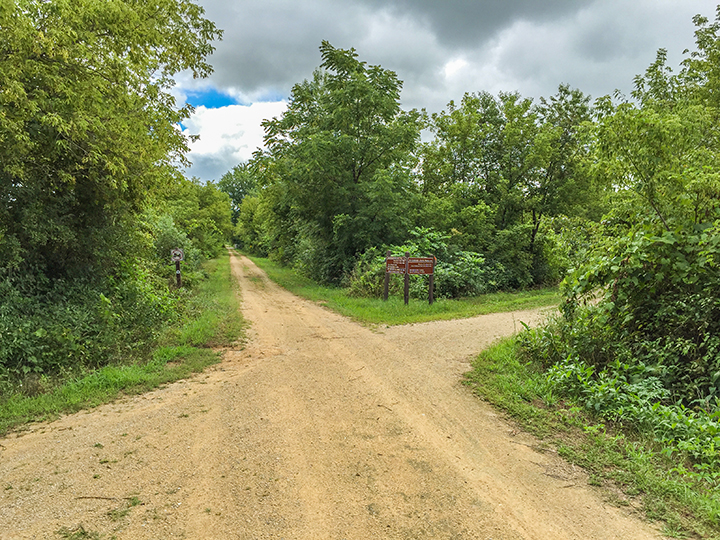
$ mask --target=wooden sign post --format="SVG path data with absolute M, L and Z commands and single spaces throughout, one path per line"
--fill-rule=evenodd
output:
M 384 294 L 383 299 L 387 301 L 389 293 L 389 280 L 391 274 L 404 274 L 404 302 L 407 306 L 409 302 L 409 277 L 412 275 L 429 275 L 429 303 L 434 304 L 434 269 L 436 262 L 435 256 L 425 257 L 410 257 L 407 251 L 403 257 L 396 256 L 392 256 L 390 250 L 386 254 L 386 270 L 384 286 Z
M 182 286 L 180 266 L 180 262 L 184 259 L 184 253 L 182 249 L 177 248 L 171 250 L 171 260 L 175 262 L 176 272 L 176 276 L 178 290 Z

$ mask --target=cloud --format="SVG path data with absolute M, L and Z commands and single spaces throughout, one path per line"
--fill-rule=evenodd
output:
M 232 0 L 198 0 L 225 33 L 210 61 L 216 69 L 208 80 L 196 81 L 181 74 L 174 94 L 181 103 L 191 91 L 214 92 L 232 97 L 237 103 L 278 102 L 289 97 L 293 85 L 309 78 L 321 62 L 318 48 L 323 39 L 340 48 L 357 48 L 360 59 L 395 71 L 404 83 L 401 99 L 404 108 L 425 108 L 431 112 L 442 110 L 450 100 L 459 101 L 465 92 L 517 91 L 535 99 L 553 94 L 560 83 L 566 83 L 596 97 L 613 92 L 617 88 L 629 94 L 634 76 L 645 71 L 660 47 L 668 49 L 670 66 L 680 63 L 682 50 L 694 46 L 692 17 L 699 12 L 713 18 L 716 0 L 444 0 L 302 0 Z M 250 115 L 235 119 L 240 143 L 229 137 L 201 153 L 193 146 L 194 171 L 218 171 L 241 155 L 237 148 L 246 144 L 246 132 L 257 132 L 259 127 L 236 122 L 255 121 Z M 185 126 L 195 125 L 204 140 L 215 140 L 217 128 L 207 111 L 199 110 Z M 261 139 L 248 145 L 254 148 Z
M 263 120 L 281 115 L 288 105 L 286 101 L 255 103 L 249 106 L 239 105 L 232 105 L 216 108 L 197 107 L 195 113 L 183 123 L 183 133 L 187 135 L 200 134 L 200 139 L 190 145 L 191 149 L 188 156 L 193 165 L 186 171 L 187 176 L 196 176 L 204 180 L 219 180 L 222 175 L 240 162 L 249 160 L 256 149 L 262 146 L 264 133 L 260 124 Z

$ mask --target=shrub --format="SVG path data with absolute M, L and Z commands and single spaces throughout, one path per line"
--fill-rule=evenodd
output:
M 485 257 L 478 253 L 461 250 L 449 243 L 450 236 L 429 229 L 417 228 L 410 232 L 412 239 L 403 245 L 369 249 L 357 262 L 350 276 L 348 285 L 351 293 L 358 296 L 381 297 L 384 288 L 385 266 L 385 253 L 388 249 L 395 255 L 401 255 L 408 251 L 411 257 L 429 256 L 434 255 L 437 259 L 435 270 L 435 296 L 439 298 L 454 298 L 466 296 L 473 296 L 506 288 L 508 284 L 508 275 L 503 265 L 486 261 Z M 411 276 L 410 295 L 417 298 L 426 296 L 428 288 L 428 276 Z M 391 292 L 396 293 L 402 290 L 403 276 L 394 276 L 391 280 Z

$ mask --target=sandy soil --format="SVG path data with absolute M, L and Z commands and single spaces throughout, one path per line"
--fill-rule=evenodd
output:
M 425 539 L 535 540 L 546 539 L 660 539 L 657 530 L 627 510 L 605 504 L 582 471 L 560 460 L 555 453 L 535 451 L 536 442 L 513 427 L 459 382 L 472 356 L 496 338 L 520 328 L 519 322 L 536 323 L 541 315 L 536 311 L 491 315 L 471 319 L 370 330 L 277 288 L 247 259 L 233 259 L 233 270 L 242 285 L 244 315 L 252 324 L 250 341 L 246 349 L 228 351 L 222 364 L 197 377 L 49 423 L 39 424 L 0 440 L 0 540 L 59 538 L 58 530 L 96 532 L 104 538 L 133 539 Z

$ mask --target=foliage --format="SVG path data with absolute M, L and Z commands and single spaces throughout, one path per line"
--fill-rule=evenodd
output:
M 687 57 L 677 75 L 666 64 L 666 52 L 662 49 L 644 75 L 636 77 L 633 101 L 606 96 L 596 102 L 596 123 L 587 128 L 587 141 L 591 150 L 589 172 L 613 188 L 608 197 L 611 206 L 601 224 L 589 228 L 594 249 L 581 248 L 584 255 L 562 284 L 564 296 L 563 317 L 537 331 L 525 332 L 518 339 L 520 357 L 543 367 L 552 393 L 578 404 L 601 421 L 608 422 L 649 439 L 653 450 L 666 456 L 671 464 L 666 474 L 673 479 L 688 479 L 696 490 L 716 490 L 720 482 L 720 146 L 717 97 L 714 89 L 720 72 L 716 60 L 720 50 L 720 9 L 713 24 L 701 16 L 695 17 L 697 49 Z M 717 526 L 719 510 L 708 503 L 708 521 Z
M 100 288 L 90 280 L 57 281 L 42 294 L 26 295 L 7 279 L 0 283 L 0 382 L 8 383 L 22 381 L 30 376 L 69 374 L 82 367 L 91 367 L 137 356 L 145 352 L 154 340 L 161 325 L 172 320 L 172 311 L 175 304 L 165 284 L 152 276 L 140 260 L 119 268 L 116 274 L 108 283 L 109 288 Z
M 479 396 L 507 411 L 522 427 L 542 438 L 539 446 L 555 448 L 560 456 L 583 467 L 589 474 L 589 483 L 607 488 L 607 498 L 623 505 L 631 504 L 642 509 L 650 519 L 664 521 L 667 529 L 704 538 L 715 538 L 719 527 L 720 507 L 716 494 L 719 477 L 717 464 L 705 462 L 688 463 L 684 458 L 693 450 L 711 458 L 713 431 L 717 434 L 717 420 L 697 412 L 652 404 L 652 399 L 662 393 L 653 379 L 637 369 L 620 366 L 611 374 L 609 369 L 601 378 L 588 377 L 593 368 L 571 358 L 546 375 L 547 359 L 541 353 L 558 346 L 557 327 L 552 326 L 524 332 L 517 337 L 502 341 L 483 352 L 473 363 L 473 370 L 466 375 L 467 382 Z M 609 412 L 618 395 L 622 395 L 623 420 L 608 420 L 618 416 Z M 647 423 L 640 432 L 630 417 L 635 411 Z M 584 397 L 591 399 L 583 406 Z
M 111 364 L 95 369 L 93 364 L 81 365 L 85 357 L 78 354 L 78 349 L 69 351 L 72 356 L 64 359 L 73 376 L 61 377 L 48 371 L 43 373 L 31 372 L 24 376 L 22 386 L 12 385 L 0 380 L 0 435 L 19 424 L 95 406 L 114 399 L 121 393 L 138 393 L 178 379 L 184 378 L 218 361 L 220 356 L 209 347 L 224 347 L 243 339 L 245 322 L 238 313 L 238 301 L 227 255 L 204 264 L 208 278 L 191 292 L 184 290 L 173 306 L 176 313 L 173 326 L 162 331 L 152 347 L 145 347 L 143 353 L 129 357 L 126 350 Z M 58 322 L 72 329 L 77 320 L 66 315 L 61 305 L 57 312 L 65 318 Z M 37 350 L 50 342 L 50 336 L 44 335 L 44 341 L 33 335 L 35 342 L 31 346 Z M 81 335 L 78 342 L 89 350 L 94 343 L 83 343 Z
M 246 163 L 240 163 L 222 176 L 217 185 L 221 192 L 227 193 L 230 198 L 232 209 L 232 218 L 233 224 L 237 223 L 241 205 L 245 197 L 249 196 L 255 192 L 257 185 L 257 181 L 255 177 L 250 164 Z
M 562 84 L 557 94 L 535 106 L 515 93 L 501 94 L 496 98 L 486 92 L 465 95 L 458 107 L 451 101 L 447 111 L 430 115 L 429 124 L 436 138 L 422 148 L 422 182 L 423 198 L 420 222 L 454 235 L 453 239 L 466 250 L 482 253 L 487 259 L 504 266 L 511 277 L 507 286 L 522 287 L 556 279 L 561 272 L 547 263 L 545 241 L 540 228 L 548 217 L 563 215 L 597 215 L 592 198 L 597 189 L 591 182 L 584 166 L 583 126 L 590 118 L 589 97 Z
M 324 282 L 337 282 L 351 269 L 357 255 L 372 246 L 402 240 L 409 226 L 406 209 L 414 191 L 411 175 L 411 153 L 419 137 L 419 114 L 403 112 L 398 104 L 401 84 L 394 72 L 358 61 L 355 49 L 341 50 L 324 41 L 320 48 L 323 62 L 312 78 L 294 86 L 288 109 L 281 117 L 264 122 L 267 153 L 256 156 L 254 166 L 261 187 L 258 192 L 259 203 L 253 203 L 253 219 L 245 218 L 241 207 L 239 221 L 251 231 L 239 235 L 277 259 L 294 264 L 308 275 Z
M 204 76 L 211 71 L 204 57 L 212 51 L 211 41 L 220 35 L 213 23 L 202 17 L 203 9 L 187 0 L 116 1 L 82 0 L 75 2 L 24 0 L 4 0 L 0 18 L 0 158 L 0 248 L 11 255 L 3 261 L 0 271 L 5 275 L 42 275 L 54 280 L 100 273 L 126 252 L 120 239 L 127 234 L 137 209 L 177 176 L 175 166 L 187 148 L 185 137 L 173 126 L 189 114 L 189 107 L 177 108 L 169 91 L 174 73 L 187 69 L 195 76 Z
M 193 265 L 199 264 L 199 256 L 215 253 L 230 229 L 229 201 L 223 193 L 182 180 L 176 166 L 185 162 L 186 139 L 175 126 L 192 111 L 190 107 L 178 107 L 170 92 L 176 72 L 186 71 L 199 78 L 212 71 L 205 58 L 213 49 L 211 42 L 221 35 L 213 23 L 203 17 L 204 10 L 189 0 L 114 1 L 4 0 L 0 12 L 0 249 L 5 254 L 0 264 L 0 382 L 5 390 L 21 383 L 28 394 L 43 390 L 36 382 L 66 376 L 120 360 L 132 361 L 147 353 L 162 327 L 173 319 L 178 299 L 167 288 L 169 244 L 178 242 L 188 250 Z
M 230 197 L 211 182 L 203 184 L 197 179 L 188 180 L 182 179 L 166 191 L 164 200 L 155 207 L 162 209 L 170 215 L 177 226 L 186 233 L 188 238 L 196 249 L 206 258 L 213 258 L 219 256 L 225 243 L 232 235 L 233 227 L 231 213 Z M 161 253 L 163 259 L 167 257 L 169 252 Z
M 463 251 L 449 243 L 450 237 L 429 229 L 417 228 L 409 232 L 411 240 L 400 246 L 388 246 L 387 250 L 396 256 L 401 256 L 408 252 L 411 257 L 420 257 L 435 256 L 437 260 L 434 280 L 436 298 L 452 298 L 474 296 L 507 288 L 505 268 L 501 265 L 486 264 L 485 259 L 478 253 Z M 385 269 L 385 249 L 374 249 L 367 252 L 359 259 L 355 269 L 349 280 L 349 293 L 360 296 L 382 297 L 384 285 Z M 428 293 L 428 278 L 424 276 L 411 276 L 410 295 L 416 298 L 426 298 Z M 394 276 L 392 283 L 393 292 L 402 291 L 402 276 Z

